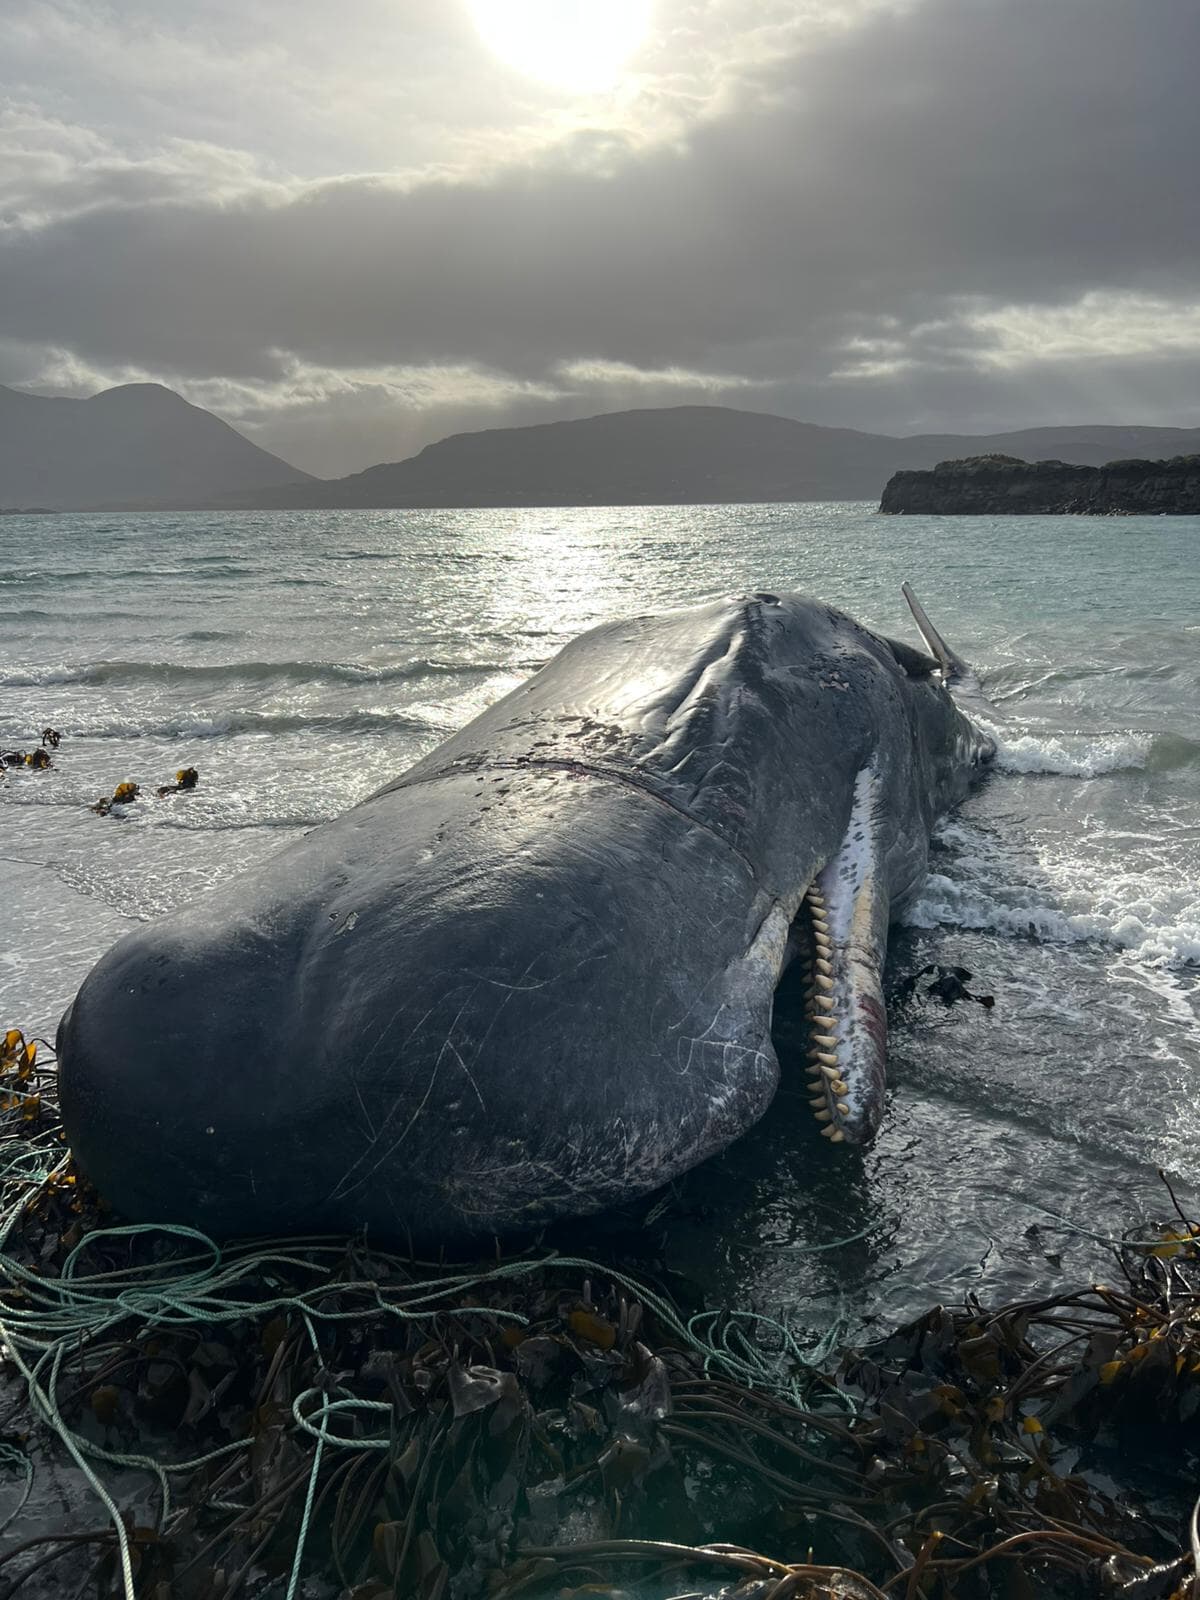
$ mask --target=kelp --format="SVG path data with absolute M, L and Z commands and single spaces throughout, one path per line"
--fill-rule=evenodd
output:
M 5 769 L 12 767 L 26 767 L 33 770 L 47 770 L 52 764 L 49 750 L 58 748 L 61 741 L 61 734 L 50 726 L 42 730 L 38 747 L 29 751 L 15 750 L 0 751 L 0 777 L 5 776 Z
M 52 766 L 50 750 L 57 750 L 62 742 L 61 732 L 47 725 L 41 732 L 39 745 L 30 751 L 16 750 L 0 751 L 0 778 L 6 777 L 8 768 L 26 768 L 42 772 Z M 88 808 L 99 816 L 109 816 L 114 806 L 124 807 L 138 800 L 142 792 L 141 784 L 133 781 L 123 781 L 117 785 L 112 795 L 102 796 Z M 196 767 L 189 766 L 176 770 L 173 782 L 156 786 L 155 793 L 158 798 L 180 793 L 189 793 L 198 787 L 199 773 Z
M 122 1226 L 74 1168 L 57 1119 L 50 1049 L 12 1030 L 0 1043 L 0 1323 L 9 1399 L 0 1442 L 0 1597 L 137 1595 L 159 1600 L 268 1595 L 273 1600 L 511 1600 L 564 1595 L 725 1596 L 729 1600 L 952 1600 L 1114 1594 L 1137 1600 L 1199 1592 L 1191 1524 L 1200 1387 L 1200 1229 L 1182 1214 L 1115 1245 L 1111 1280 L 1002 1306 L 938 1307 L 871 1346 L 810 1363 L 793 1331 L 750 1313 L 706 1311 L 662 1265 L 528 1253 L 472 1263 L 423 1263 L 355 1238 L 242 1241 L 223 1247 L 184 1227 Z M 48 1529 L 21 1508 L 55 1451 L 77 1491 L 73 1513 Z

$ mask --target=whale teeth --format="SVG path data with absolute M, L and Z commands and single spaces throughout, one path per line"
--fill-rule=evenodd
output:
M 838 1095 L 845 1095 L 848 1091 L 848 1084 L 838 1076 L 830 1080 L 830 1086 L 834 1093 Z
M 813 996 L 816 1005 L 826 1011 L 832 1011 L 834 1008 L 834 1001 L 829 995 L 822 993 L 818 993 Z
M 824 1079 L 831 1083 L 840 1081 L 840 1077 L 836 1066 L 821 1065 L 820 1071 Z
M 830 1068 L 836 1068 L 838 1064 L 836 1055 L 831 1053 L 818 1051 L 813 1051 L 811 1054 L 814 1061 Z
M 835 1142 L 838 1142 L 845 1137 L 841 1130 L 831 1124 L 821 1128 L 821 1136 L 829 1138 Z
M 818 936 L 828 937 L 828 923 L 824 918 L 813 911 L 810 915 L 810 920 L 813 928 Z
M 827 976 L 831 975 L 833 970 L 831 964 L 825 959 L 818 957 L 814 964 L 816 971 Z
M 848 1103 L 843 1100 L 838 1100 L 836 1103 L 836 1109 L 843 1115 L 849 1114 L 850 1108 Z
M 838 1041 L 834 1035 L 814 1033 L 812 1036 L 812 1043 L 816 1046 L 823 1049 L 831 1049 L 835 1047 Z
M 827 1095 L 819 1094 L 810 1098 L 809 1103 L 810 1107 L 817 1110 L 827 1107 L 828 1103 Z
M 828 992 L 832 990 L 834 986 L 832 979 L 821 974 L 818 974 L 815 979 L 818 990 Z
M 815 1111 L 816 1120 L 823 1123 L 830 1123 L 832 1118 L 832 1112 L 827 1108 Z

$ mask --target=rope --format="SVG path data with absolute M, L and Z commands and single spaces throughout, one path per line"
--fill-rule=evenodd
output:
M 0 1466 L 12 1466 L 23 1472 L 22 1491 L 17 1504 L 0 1523 L 0 1535 L 3 1535 L 24 1509 L 32 1491 L 34 1480 L 33 1464 L 28 1455 L 5 1442 L 0 1442 Z

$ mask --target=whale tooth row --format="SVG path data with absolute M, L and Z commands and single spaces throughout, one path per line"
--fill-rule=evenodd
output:
M 836 1021 L 834 1015 L 833 949 L 824 897 L 816 886 L 811 885 L 805 896 L 812 931 L 813 959 L 804 967 L 806 1009 L 810 1030 L 808 1083 L 811 1094 L 809 1104 L 824 1136 L 834 1143 L 845 1141 L 845 1131 L 836 1125 L 834 1117 L 848 1115 L 847 1088 L 838 1071 Z

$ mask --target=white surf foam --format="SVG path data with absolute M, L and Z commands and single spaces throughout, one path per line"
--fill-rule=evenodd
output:
M 1128 732 L 1071 736 L 1040 734 L 1005 735 L 1001 728 L 991 728 L 997 743 L 996 768 L 1016 774 L 1051 774 L 1079 778 L 1091 778 L 1118 771 L 1145 768 L 1153 741 L 1153 735 Z
M 1060 944 L 1095 942 L 1126 953 L 1146 967 L 1174 969 L 1200 966 L 1200 887 L 1158 871 L 1145 858 L 1126 870 L 1104 855 L 1037 858 L 956 817 L 941 824 L 936 838 L 953 853 L 946 871 L 933 871 L 901 917 L 906 925 L 923 928 L 952 927 Z

